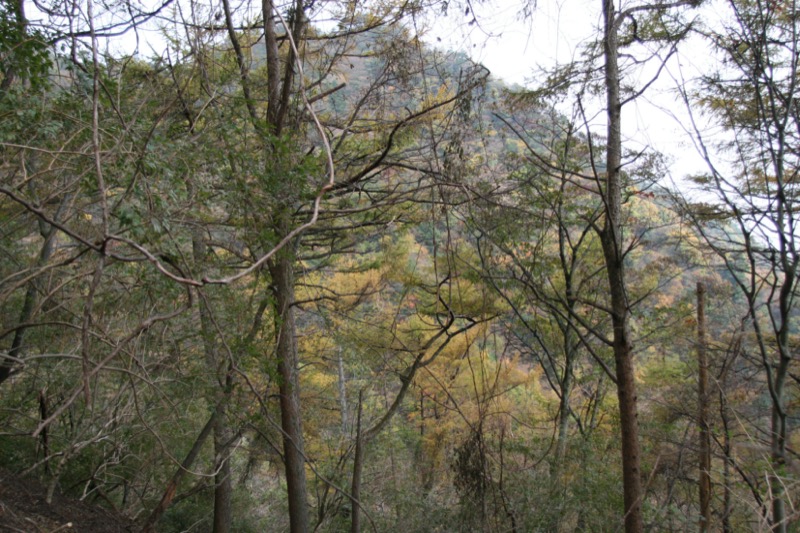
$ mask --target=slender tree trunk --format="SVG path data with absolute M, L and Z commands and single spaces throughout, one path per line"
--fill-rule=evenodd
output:
M 48 430 L 48 426 L 45 425 L 42 430 L 41 435 L 41 440 L 44 462 L 44 470 L 46 475 L 51 474 L 50 463 L 50 452 Z M 39 391 L 39 397 L 38 395 L 39 402 L 40 420 L 44 423 L 49 416 L 48 412 L 47 389 L 44 388 Z
M 27 289 L 19 319 L 19 325 L 16 330 L 13 338 L 11 348 L 8 353 L 8 357 L 4 358 L 0 364 L 0 385 L 10 377 L 12 370 L 15 366 L 16 360 L 22 355 L 23 341 L 25 336 L 26 328 L 25 324 L 32 318 L 34 305 L 36 297 L 36 289 L 31 280 L 31 284 Z M 48 239 L 43 248 L 38 264 L 43 265 L 49 259 L 52 246 L 47 244 L 51 241 Z
M 285 469 L 290 520 L 290 532 L 295 533 L 305 533 L 310 531 L 309 509 L 306 484 L 305 457 L 298 375 L 298 354 L 293 304 L 295 300 L 293 264 L 295 260 L 293 246 L 289 244 L 268 263 L 275 300 L 276 331 L 278 331 L 276 352 L 278 372 L 280 376 L 279 386 Z M 274 0 L 263 0 L 262 4 L 267 68 L 267 131 L 279 138 L 283 129 L 291 99 L 291 90 L 294 82 L 296 54 L 288 42 L 283 73 L 280 67 L 280 53 L 276 27 L 278 15 Z M 295 0 L 290 12 L 288 23 L 290 27 L 284 29 L 292 35 L 295 45 L 299 48 L 305 21 L 303 0 Z M 291 228 L 291 215 L 287 206 L 275 215 L 274 229 L 279 238 L 288 234 Z M 272 156 L 273 146 L 270 140 L 267 147 L 268 158 Z M 292 197 L 290 201 L 299 200 Z
M 294 315 L 294 289 L 293 252 L 288 247 L 278 253 L 278 257 L 269 264 L 275 300 L 276 329 L 278 333 L 276 353 L 278 371 L 280 378 L 279 388 L 285 469 L 290 519 L 290 532 L 295 533 L 306 533 L 310 530 L 306 486 L 305 457 L 300 404 L 298 369 L 298 353 L 296 339 L 296 327 Z
M 206 440 L 211 433 L 218 415 L 216 408 L 195 441 L 193 446 L 181 464 L 177 469 L 168 483 L 161 500 L 149 516 L 142 529 L 142 533 L 155 533 L 155 527 L 158 521 L 163 514 L 169 507 L 176 494 L 178 485 L 180 481 L 190 468 L 199 454 Z
M 551 471 L 551 476 L 557 476 L 565 460 L 568 439 L 569 427 L 569 418 L 570 414 L 569 407 L 569 403 L 571 391 L 571 369 L 568 368 L 565 372 L 564 379 L 562 383 L 562 395 L 559 407 L 559 423 L 557 439 L 555 468 Z
M 785 473 L 787 428 L 786 423 L 786 402 L 784 390 L 793 351 L 789 344 L 789 334 L 796 280 L 796 264 L 788 259 L 795 255 L 781 233 L 781 256 L 783 260 L 784 277 L 779 293 L 779 306 L 780 326 L 776 334 L 779 351 L 779 359 L 774 370 L 771 427 L 771 458 L 773 472 L 771 476 L 773 531 L 783 533 L 787 532 L 788 522 L 785 509 L 783 477 Z M 778 204 L 781 211 L 785 210 L 782 199 Z M 783 222 L 784 216 L 778 218 Z
M 398 494 L 398 473 L 397 462 L 394 453 L 395 447 L 391 446 L 389 448 L 389 454 L 391 473 L 391 490 Z M 395 516 L 394 515 L 395 523 L 395 528 L 400 526 L 402 515 L 401 506 L 395 504 L 394 508 Z M 385 380 L 382 380 L 382 389 L 384 401 L 384 407 L 388 412 L 390 405 L 388 397 L 388 393 Z
M 726 393 L 728 389 L 727 382 L 728 371 L 733 365 L 739 354 L 741 347 L 741 332 L 732 345 L 724 362 L 721 370 L 716 380 L 718 384 L 719 411 L 723 434 L 722 452 L 724 456 L 723 473 L 724 485 L 722 523 L 722 532 L 727 533 L 732 533 L 733 529 L 730 521 L 730 517 L 733 509 L 732 502 L 732 466 L 734 460 L 732 456 L 732 442 L 729 412 Z
M 774 387 L 776 399 L 773 403 L 771 428 L 772 432 L 771 443 L 771 460 L 772 472 L 769 476 L 772 502 L 773 532 L 787 533 L 787 519 L 785 509 L 783 479 L 786 457 L 785 447 L 786 435 L 786 419 L 784 407 L 783 388 L 783 382 L 776 379 Z
M 558 419 L 558 429 L 555 455 L 550 466 L 550 484 L 554 502 L 563 501 L 564 494 L 567 489 L 565 484 L 560 478 L 564 468 L 569 437 L 570 398 L 573 384 L 572 354 L 570 348 L 569 326 L 566 327 L 564 343 L 566 359 L 564 373 L 560 380 L 561 390 Z M 563 517 L 561 512 L 553 512 L 550 526 L 554 532 L 558 530 Z
M 226 416 L 228 398 L 230 394 L 230 375 L 220 376 L 219 369 L 228 367 L 221 360 L 214 338 L 216 337 L 212 317 L 204 299 L 198 298 L 201 331 L 207 368 L 216 389 L 214 401 L 218 406 L 216 419 L 213 428 L 215 481 L 214 500 L 213 533 L 230 533 L 232 525 L 232 485 L 229 452 L 232 435 Z M 196 230 L 193 235 L 193 253 L 195 265 L 203 265 L 206 260 L 206 247 L 201 234 Z
M 267 122 L 274 130 L 278 128 L 278 118 L 281 105 L 280 88 L 280 61 L 278 43 L 275 24 L 274 4 L 273 0 L 263 0 L 262 5 L 262 13 L 264 21 L 264 29 L 266 53 L 267 79 Z M 271 133 L 278 133 L 274 131 Z
M 351 486 L 351 503 L 352 507 L 351 520 L 351 533 L 360 533 L 360 522 L 361 480 L 363 468 L 364 448 L 366 443 L 363 436 L 361 423 L 362 415 L 362 392 L 359 392 L 359 399 L 356 426 L 356 442 L 354 455 L 353 470 Z
M 433 343 L 449 326 L 439 334 L 432 336 L 417 354 L 415 361 L 400 377 L 401 386 L 392 403 L 388 405 L 385 413 L 368 429 L 364 430 L 361 425 L 362 391 L 359 392 L 355 454 L 352 485 L 353 511 L 354 521 L 351 525 L 354 531 L 360 527 L 360 517 L 356 516 L 359 512 L 356 508 L 360 500 L 361 474 L 363 467 L 363 460 L 367 446 L 390 422 L 400 408 L 427 351 Z M 417 456 L 417 463 L 421 464 L 425 457 L 423 440 L 425 431 L 424 420 L 424 392 L 420 390 L 420 444 Z M 422 468 L 422 484 L 426 491 L 431 489 L 433 477 L 433 467 L 431 463 L 430 468 Z M 450 337 L 437 348 L 440 352 L 449 341 Z M 435 406 L 434 413 L 435 418 L 439 418 Z M 426 479 L 426 472 L 430 471 L 430 477 Z
M 554 486 L 556 486 L 556 478 L 565 461 L 568 437 L 570 410 L 570 401 L 573 384 L 573 376 L 576 352 L 573 341 L 573 318 L 577 301 L 573 285 L 573 278 L 575 263 L 574 259 L 575 249 L 570 252 L 568 228 L 561 221 L 558 228 L 559 252 L 560 265 L 564 278 L 564 293 L 566 297 L 568 321 L 558 321 L 563 340 L 563 351 L 565 359 L 563 376 L 559 379 L 561 390 L 561 400 L 559 408 L 559 423 L 556 452 L 556 468 L 551 470 Z M 562 176 L 557 206 L 560 221 L 565 214 L 564 200 L 566 196 L 567 179 Z
M 561 381 L 561 399 L 559 407 L 559 422 L 556 451 L 556 468 L 550 471 L 552 476 L 557 476 L 561 469 L 565 460 L 569 434 L 570 410 L 570 401 L 573 384 L 573 369 L 575 353 L 574 354 L 573 341 L 569 324 L 564 327 L 564 341 L 565 365 L 564 372 Z
M 606 155 L 605 220 L 601 238 L 609 283 L 613 332 L 613 344 L 620 415 L 625 515 L 625 529 L 627 533 L 639 533 L 643 531 L 641 472 L 636 388 L 633 361 L 633 348 L 629 330 L 629 307 L 627 299 L 623 259 L 623 242 L 621 234 L 621 121 L 620 76 L 618 64 L 618 22 L 615 10 L 614 0 L 603 0 L 604 32 L 605 84 L 607 95 L 608 143 Z
M 230 462 L 230 450 L 232 437 L 232 432 L 226 417 L 228 398 L 224 398 L 219 415 L 214 426 L 215 483 L 214 504 L 213 533 L 230 533 L 232 529 L 233 518 L 232 503 L 232 495 L 233 491 Z
M 341 416 L 341 433 L 343 438 L 347 436 L 348 428 L 348 412 L 346 390 L 346 382 L 342 352 L 341 348 L 338 352 L 337 364 L 338 362 L 338 379 L 339 397 Z
M 727 407 L 727 402 L 724 391 L 725 389 L 723 381 L 720 396 L 720 412 L 723 429 L 723 446 L 724 460 L 723 471 L 724 487 L 723 504 L 722 527 L 723 533 L 732 533 L 733 531 L 730 521 L 730 517 L 732 510 L 732 499 L 731 488 L 732 484 L 731 467 L 732 458 L 731 455 L 732 450 L 731 445 L 731 435 L 729 427 Z
M 564 468 L 569 437 L 570 415 L 570 400 L 573 383 L 573 356 L 571 332 L 569 324 L 562 328 L 564 339 L 565 366 L 563 375 L 559 377 L 561 392 L 558 417 L 558 429 L 555 455 L 550 466 L 550 484 L 554 502 L 563 501 L 564 494 L 567 489 L 566 485 L 560 478 Z M 554 507 L 555 512 L 551 513 L 551 522 L 549 527 L 554 531 L 558 531 L 563 518 L 563 512 L 568 510 L 564 508 L 558 510 Z
M 16 364 L 16 359 L 22 359 L 26 329 L 25 324 L 32 321 L 37 292 L 36 279 L 30 281 L 27 289 L 18 321 L 19 325 L 15 331 L 7 358 L 0 359 L 0 385 L 9 378 Z M 42 222 L 40 226 L 40 232 L 44 240 L 36 265 L 40 268 L 46 266 L 55 251 L 57 230 L 53 227 Z M 54 217 L 57 222 L 64 219 L 71 205 L 72 195 L 65 195 Z
M 640 450 L 638 436 L 637 401 L 635 379 L 632 357 L 632 346 L 629 336 L 626 303 L 620 304 L 618 299 L 624 299 L 624 291 L 618 286 L 614 288 L 613 284 L 620 283 L 622 278 L 619 272 L 609 272 L 609 277 L 612 281 L 612 293 L 622 293 L 612 298 L 614 337 L 613 347 L 615 356 L 615 361 L 622 441 L 621 442 L 626 533 L 639 533 L 643 531 L 641 470 L 640 465 Z M 609 267 L 609 271 L 615 270 Z
M 705 288 L 702 282 L 697 282 L 697 350 L 699 374 L 698 379 L 698 395 L 699 457 L 699 493 L 700 509 L 699 532 L 709 531 L 711 520 L 711 481 L 710 476 L 711 462 L 710 437 L 708 419 L 708 370 L 706 354 Z

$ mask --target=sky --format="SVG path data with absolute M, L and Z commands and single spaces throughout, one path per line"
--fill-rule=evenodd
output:
M 475 6 L 477 12 L 466 17 L 461 12 L 437 19 L 428 41 L 442 47 L 466 52 L 476 61 L 485 65 L 494 76 L 512 84 L 535 87 L 537 67 L 551 68 L 558 62 L 563 64 L 578 57 L 582 46 L 594 39 L 602 23 L 600 0 L 539 0 L 529 18 L 520 17 L 523 1 L 488 0 Z M 674 90 L 677 78 L 694 76 L 708 68 L 710 54 L 702 42 L 694 41 L 686 46 L 668 65 L 657 83 L 641 98 L 623 108 L 623 134 L 628 147 L 640 149 L 650 146 L 665 154 L 669 162 L 671 180 L 680 184 L 685 176 L 704 172 L 706 167 L 685 130 L 689 117 Z M 601 114 L 594 121 L 593 130 L 603 134 L 605 127 Z M 470 25 L 466 22 L 474 16 L 478 22 Z M 570 113 L 566 106 L 562 111 Z
M 529 79 L 536 64 L 549 65 L 556 61 L 567 62 L 574 58 L 582 42 L 590 38 L 599 22 L 599 12 L 589 0 L 540 0 L 530 17 L 521 16 L 523 2 L 491 0 L 475 5 L 476 12 L 469 15 L 453 14 L 445 20 L 438 19 L 433 31 L 449 48 L 467 50 L 474 59 L 488 66 L 496 76 L 509 82 L 522 84 Z M 477 23 L 467 24 L 474 17 Z

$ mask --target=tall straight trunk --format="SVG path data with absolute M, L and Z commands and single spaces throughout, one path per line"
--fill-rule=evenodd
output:
M 784 497 L 784 483 L 783 479 L 786 460 L 786 415 L 784 391 L 785 382 L 788 366 L 783 355 L 791 352 L 779 333 L 778 338 L 781 350 L 781 359 L 774 370 L 772 407 L 771 418 L 771 465 L 772 471 L 769 476 L 772 505 L 772 531 L 780 533 L 787 533 L 788 519 L 786 515 Z
M 310 531 L 306 486 L 305 457 L 300 404 L 298 369 L 298 352 L 296 338 L 296 328 L 293 305 L 295 300 L 292 250 L 287 245 L 269 265 L 275 299 L 276 328 L 278 332 L 276 352 L 278 372 L 280 378 L 279 389 L 285 470 L 290 519 L 290 532 L 295 533 L 305 533 Z
M 343 358 L 341 348 L 338 352 L 338 379 L 339 397 L 341 417 L 341 434 L 343 439 L 347 436 L 348 426 L 348 413 L 346 389 L 346 381 Z
M 232 505 L 232 495 L 233 489 L 231 476 L 230 455 L 232 432 L 226 418 L 227 398 L 221 405 L 219 416 L 216 421 L 214 427 L 215 482 L 214 500 L 213 533 L 230 533 L 232 529 L 233 516 Z
M 361 529 L 361 511 L 360 507 L 361 495 L 361 481 L 363 468 L 364 452 L 364 445 L 365 445 L 361 422 L 362 418 L 362 390 L 359 394 L 356 427 L 356 442 L 354 454 L 353 471 L 351 483 L 351 497 L 352 501 L 351 526 L 351 533 L 360 533 Z
M 783 479 L 786 456 L 785 450 L 786 430 L 785 413 L 783 409 L 782 384 L 780 388 L 776 382 L 775 389 L 778 400 L 772 409 L 772 424 L 771 454 L 772 472 L 769 477 L 771 491 L 773 524 L 772 531 L 779 533 L 787 533 L 787 519 L 785 509 Z
M 639 533 L 643 531 L 642 492 L 636 386 L 633 363 L 633 347 L 629 330 L 629 307 L 626 293 L 623 246 L 621 234 L 621 121 L 620 76 L 618 64 L 618 21 L 615 10 L 614 0 L 603 0 L 604 31 L 605 85 L 607 96 L 607 120 L 606 185 L 604 193 L 605 211 L 605 220 L 601 238 L 609 285 L 613 331 L 613 349 L 615 360 L 621 431 L 621 444 L 625 517 L 625 529 L 627 533 Z
M 263 0 L 262 5 L 262 14 L 264 21 L 264 30 L 266 53 L 267 79 L 267 123 L 273 131 L 270 133 L 275 133 L 279 130 L 278 117 L 281 106 L 280 83 L 281 76 L 280 65 L 280 57 L 276 30 L 275 15 L 275 8 L 273 0 Z
M 568 232 L 564 224 L 560 224 L 558 229 L 559 239 L 559 252 L 561 267 L 563 273 L 569 321 L 558 323 L 563 336 L 563 350 L 565 358 L 564 372 L 560 380 L 561 386 L 561 400 L 559 408 L 559 422 L 556 453 L 556 468 L 551 470 L 551 475 L 554 479 L 564 464 L 567 447 L 570 411 L 570 401 L 573 384 L 573 376 L 575 359 L 577 350 L 574 345 L 573 338 L 572 318 L 575 314 L 576 300 L 573 284 L 574 262 L 574 250 L 571 258 L 568 252 Z M 558 204 L 558 209 L 560 217 L 564 210 L 563 200 L 565 195 L 566 180 L 562 180 Z
M 275 313 L 277 337 L 276 355 L 278 372 L 280 377 L 279 388 L 285 471 L 291 533 L 305 533 L 310 531 L 309 509 L 306 485 L 304 441 L 303 437 L 298 372 L 298 354 L 294 313 L 295 292 L 293 267 L 295 256 L 291 243 L 285 246 L 268 264 L 272 280 L 272 288 L 275 299 Z M 281 71 L 281 56 L 276 28 L 278 14 L 274 0 L 262 0 L 262 9 L 266 54 L 267 78 L 267 96 L 266 129 L 269 134 L 280 137 L 284 128 L 291 100 L 292 88 L 295 81 L 295 63 L 298 59 L 292 46 L 288 42 L 283 71 Z M 302 0 L 295 0 L 292 7 L 284 30 L 292 36 L 292 40 L 299 50 L 305 25 L 305 8 Z M 283 209 L 275 214 L 274 231 L 279 240 L 291 231 L 291 214 L 287 204 Z M 280 156 L 273 153 L 275 147 L 270 139 L 266 146 L 268 159 Z M 289 197 L 289 204 L 299 198 Z M 267 163 L 267 172 L 272 172 Z
M 216 343 L 212 340 L 216 337 L 211 314 L 204 299 L 198 298 L 201 331 L 207 368 L 217 388 L 214 400 L 217 405 L 217 414 L 213 427 L 215 480 L 214 499 L 213 533 L 230 533 L 232 525 L 232 486 L 229 451 L 232 434 L 227 421 L 226 415 L 230 384 L 230 375 L 218 376 L 218 369 L 229 365 L 222 365 Z M 194 265 L 202 265 L 206 262 L 207 250 L 200 231 L 194 231 L 192 238 Z
M 570 406 L 569 407 L 572 385 L 572 361 L 568 357 L 562 384 L 561 399 L 559 407 L 559 421 L 556 451 L 556 467 L 551 473 L 553 476 L 558 475 L 565 461 L 568 440 L 569 428 Z
M 771 422 L 771 459 L 773 472 L 771 476 L 773 531 L 783 533 L 787 531 L 789 519 L 786 515 L 783 477 L 786 463 L 786 442 L 787 438 L 785 384 L 789 369 L 789 365 L 793 358 L 793 352 L 789 340 L 789 334 L 796 280 L 796 260 L 789 258 L 795 255 L 785 236 L 781 235 L 781 253 L 784 276 L 778 298 L 780 323 L 776 336 L 778 343 L 779 359 L 774 369 Z M 783 211 L 785 207 L 782 199 L 778 204 L 781 212 L 779 220 L 784 221 Z
M 711 483 L 710 474 L 711 462 L 710 439 L 708 420 L 708 370 L 706 352 L 705 288 L 702 282 L 697 282 L 697 334 L 698 378 L 698 410 L 699 444 L 698 448 L 699 460 L 699 493 L 700 509 L 699 532 L 705 532 L 709 530 L 711 517 Z
M 721 370 L 715 380 L 718 385 L 719 412 L 723 435 L 722 451 L 724 456 L 723 471 L 724 492 L 723 497 L 723 511 L 721 519 L 723 533 L 732 533 L 733 529 L 730 519 L 733 508 L 733 501 L 732 488 L 733 484 L 732 473 L 734 463 L 732 443 L 730 416 L 727 397 L 728 385 L 728 372 L 733 366 L 741 350 L 742 334 L 740 332 L 732 345 L 725 359 Z
M 572 244 L 567 226 L 563 222 L 567 216 L 565 202 L 567 195 L 567 186 L 568 180 L 562 175 L 557 204 L 558 217 L 560 221 L 558 228 L 559 254 L 561 270 L 564 277 L 564 293 L 566 297 L 567 320 L 558 320 L 558 325 L 563 337 L 564 371 L 559 380 L 560 384 L 561 394 L 559 409 L 559 420 L 556 450 L 556 460 L 551 468 L 551 479 L 554 487 L 560 487 L 557 478 L 564 465 L 569 437 L 570 402 L 574 379 L 574 366 L 578 351 L 574 342 L 573 318 L 576 314 L 577 299 L 573 279 L 576 264 L 575 257 L 578 249 Z
M 723 475 L 724 485 L 723 504 L 722 527 L 723 533 L 732 533 L 733 529 L 731 524 L 730 517 L 733 509 L 732 502 L 732 480 L 731 465 L 733 460 L 731 456 L 732 451 L 731 436 L 731 432 L 729 426 L 727 402 L 725 392 L 725 381 L 720 384 L 721 390 L 719 395 L 720 399 L 720 414 L 724 433 L 723 436 L 723 450 L 724 456 Z
M 564 338 L 563 347 L 564 345 L 565 365 L 564 372 L 560 379 L 561 394 L 558 417 L 558 427 L 555 457 L 550 466 L 551 488 L 559 494 L 565 488 L 559 479 L 564 467 L 569 439 L 570 417 L 570 401 L 574 378 L 574 362 L 575 354 L 570 327 L 568 323 L 563 329 Z

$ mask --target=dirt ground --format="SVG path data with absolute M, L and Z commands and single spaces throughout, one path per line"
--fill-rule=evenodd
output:
M 136 531 L 132 523 L 125 518 L 105 509 L 55 494 L 51 505 L 46 502 L 46 488 L 36 480 L 19 477 L 5 470 L 0 470 L 0 533 L 14 532 L 35 533 L 77 532 L 82 533 L 126 533 Z

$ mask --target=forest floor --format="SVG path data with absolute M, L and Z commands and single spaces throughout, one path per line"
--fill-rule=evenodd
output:
M 6 470 L 0 469 L 0 533 L 12 532 L 17 533 L 54 533 L 58 532 L 99 533 L 126 533 L 134 530 L 132 522 L 116 513 L 88 503 L 55 494 L 51 504 L 46 503 L 46 487 L 36 480 L 29 478 L 22 478 Z

